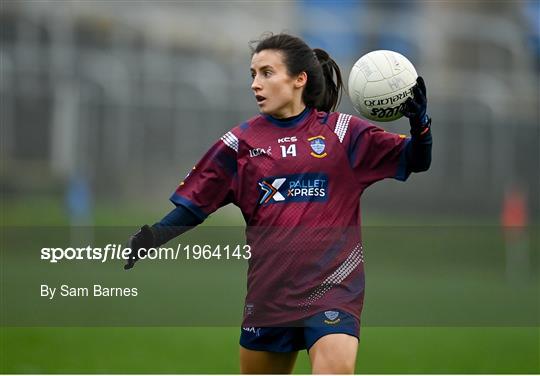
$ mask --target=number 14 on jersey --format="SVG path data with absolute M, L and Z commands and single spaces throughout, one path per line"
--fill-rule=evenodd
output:
M 287 155 L 289 155 L 295 157 L 296 155 L 296 144 L 292 144 L 287 146 L 286 145 L 282 145 L 280 146 L 283 158 L 287 157 Z

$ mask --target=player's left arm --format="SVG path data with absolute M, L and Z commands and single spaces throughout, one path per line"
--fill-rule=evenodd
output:
M 395 178 L 404 182 L 412 172 L 418 172 L 427 170 L 431 162 L 432 137 L 430 128 L 431 120 L 427 114 L 427 102 L 425 82 L 420 76 L 413 90 L 413 98 L 408 99 L 402 110 L 403 114 L 408 117 L 411 127 L 411 137 L 388 132 L 362 119 L 352 117 L 344 142 L 347 146 L 348 154 L 350 163 L 360 184 L 365 187 L 385 178 Z
M 406 147 L 405 151 L 407 175 L 412 172 L 421 172 L 429 169 L 431 162 L 432 141 L 431 128 L 431 119 L 427 113 L 427 92 L 425 82 L 420 75 L 417 79 L 417 83 L 413 88 L 413 98 L 409 98 L 405 103 L 401 111 L 403 115 L 409 118 L 411 138 Z

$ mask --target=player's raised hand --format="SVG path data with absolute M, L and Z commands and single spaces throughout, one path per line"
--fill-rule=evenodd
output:
M 417 83 L 413 88 L 413 98 L 408 98 L 401 109 L 402 114 L 408 118 L 411 126 L 411 135 L 420 135 L 426 132 L 430 125 L 431 120 L 427 114 L 427 91 L 424 79 L 420 76 L 417 77 Z
M 151 228 L 147 225 L 143 225 L 140 230 L 130 237 L 128 241 L 127 247 L 131 249 L 131 252 L 127 261 L 127 264 L 123 266 L 125 270 L 131 269 L 139 259 L 139 251 L 142 247 L 145 250 L 140 253 L 141 257 L 142 256 L 146 255 L 148 249 L 154 245 L 154 237 Z
M 413 98 L 408 98 L 404 104 L 401 110 L 402 114 L 411 120 L 416 119 L 421 119 L 425 115 L 427 108 L 427 103 L 426 88 L 425 83 L 422 77 L 418 76 L 416 85 L 412 89 L 413 94 Z

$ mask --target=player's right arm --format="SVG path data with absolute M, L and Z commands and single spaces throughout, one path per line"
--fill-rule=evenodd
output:
M 145 225 L 129 239 L 128 246 L 132 250 L 125 269 L 131 269 L 138 259 L 140 248 L 158 247 L 203 222 L 207 216 L 219 208 L 234 201 L 234 186 L 236 182 L 238 139 L 231 130 L 214 144 L 175 190 L 170 199 L 176 207 L 160 221 L 151 226 Z
M 203 222 L 202 220 L 182 205 L 179 205 L 168 214 L 160 221 L 151 226 L 145 225 L 141 227 L 139 231 L 132 235 L 128 241 L 127 247 L 132 249 L 124 269 L 127 270 L 132 268 L 139 258 L 139 250 L 144 249 L 146 250 L 153 247 L 158 247 Z M 146 251 L 142 251 L 141 255 L 145 255 Z

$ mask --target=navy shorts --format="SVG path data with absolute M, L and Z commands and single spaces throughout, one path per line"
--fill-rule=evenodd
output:
M 291 352 L 305 349 L 309 350 L 318 339 L 328 334 L 343 333 L 359 338 L 359 332 L 360 328 L 359 321 L 352 315 L 346 312 L 338 310 L 330 310 L 316 314 L 301 321 L 293 326 L 281 327 L 243 327 L 241 331 L 240 342 L 241 346 L 250 350 L 276 352 Z

